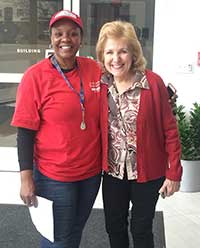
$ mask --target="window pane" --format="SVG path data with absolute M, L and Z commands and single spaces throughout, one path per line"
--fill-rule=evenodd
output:
M 52 14 L 63 7 L 62 0 L 51 0 L 47 1 L 41 0 L 1 0 L 0 3 L 0 58 L 1 56 L 0 65 L 0 73 L 22 73 L 31 65 L 37 62 L 45 57 L 45 51 L 48 47 L 50 43 L 49 37 L 48 26 L 50 18 Z
M 51 0 L 47 1 L 41 0 L 1 0 L 0 5 L 0 73 L 23 73 L 28 67 L 44 58 L 46 49 L 47 49 L 50 43 L 48 27 L 50 18 L 55 12 L 63 8 L 63 0 Z M 10 126 L 11 119 L 14 111 L 16 92 L 18 84 L 10 83 L 0 82 L 0 146 L 16 146 L 16 128 Z
M 148 0 L 144 1 L 138 0 L 137 1 L 133 0 L 101 0 L 103 1 L 95 0 L 85 0 L 80 2 L 80 14 L 84 24 L 84 45 L 80 51 L 80 55 L 87 56 L 91 56 L 95 58 L 95 46 L 100 28 L 105 22 L 119 19 L 131 22 L 135 26 L 138 36 L 143 48 L 144 54 L 147 60 L 149 68 L 152 68 L 153 42 L 154 20 L 154 12 L 155 0 Z
M 11 119 L 14 111 L 14 107 L 15 101 L 16 91 L 18 84 L 2 83 L 0 85 L 0 146 L 15 146 L 16 144 L 16 128 L 10 126 Z

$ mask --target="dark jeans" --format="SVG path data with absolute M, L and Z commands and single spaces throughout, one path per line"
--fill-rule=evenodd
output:
M 83 229 L 91 211 L 98 192 L 101 180 L 101 174 L 95 176 L 85 180 L 74 182 L 61 182 L 53 180 L 43 175 L 36 169 L 34 176 L 36 187 L 36 194 L 43 197 L 53 201 L 54 228 L 54 238 L 55 242 L 53 243 L 45 238 L 42 239 L 41 244 L 41 248 L 78 248 L 79 246 Z
M 105 174 L 103 178 L 103 183 L 102 187 L 103 191 L 103 195 L 104 209 L 106 225 L 106 230 L 109 236 L 110 244 L 111 248 L 129 248 L 128 225 L 129 205 L 130 201 L 132 204 L 130 226 L 130 230 L 133 238 L 134 248 L 153 248 L 154 246 L 153 235 L 152 230 L 153 220 L 155 213 L 155 209 L 156 205 L 159 195 L 158 191 L 164 181 L 163 177 L 156 180 L 151 181 L 144 183 L 137 183 L 136 180 L 126 180 L 128 179 L 121 180 L 113 177 L 109 175 Z

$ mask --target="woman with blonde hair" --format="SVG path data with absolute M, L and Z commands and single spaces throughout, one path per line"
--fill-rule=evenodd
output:
M 142 49 L 133 25 L 129 22 L 117 21 L 113 21 L 103 25 L 100 31 L 98 41 L 96 47 L 97 57 L 103 68 L 105 73 L 101 81 L 108 84 L 108 169 L 104 171 L 103 184 L 103 197 L 106 225 L 106 229 L 109 236 L 110 244 L 112 248 L 129 248 L 128 227 L 129 204 L 132 203 L 131 213 L 130 228 L 133 238 L 134 248 L 153 248 L 154 246 L 152 227 L 156 204 L 160 194 L 169 197 L 175 192 L 179 190 L 182 171 L 180 160 L 181 149 L 176 121 L 169 103 L 169 96 L 165 85 L 160 76 L 150 70 L 146 69 L 146 61 L 143 55 Z

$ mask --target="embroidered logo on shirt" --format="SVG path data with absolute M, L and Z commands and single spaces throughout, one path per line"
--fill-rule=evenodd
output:
M 98 82 L 90 82 L 90 87 L 93 92 L 99 92 L 100 90 L 100 81 L 96 81 Z

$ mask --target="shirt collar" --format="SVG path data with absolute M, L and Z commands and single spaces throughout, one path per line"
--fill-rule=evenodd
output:
M 132 89 L 137 88 L 150 89 L 148 81 L 146 77 L 146 76 L 145 72 L 137 71 L 136 72 L 135 83 L 128 89 L 131 90 L 129 89 L 134 90 Z M 106 75 L 104 79 L 106 82 L 107 81 L 108 86 L 109 90 L 110 91 L 112 92 L 114 87 L 113 84 L 113 77 L 110 75 Z M 106 80 L 105 79 L 106 77 Z
M 133 89 L 137 87 L 140 88 L 149 89 L 149 84 L 147 79 L 146 76 L 145 72 L 143 72 L 137 71 L 136 73 L 136 77 L 134 85 L 130 88 Z

